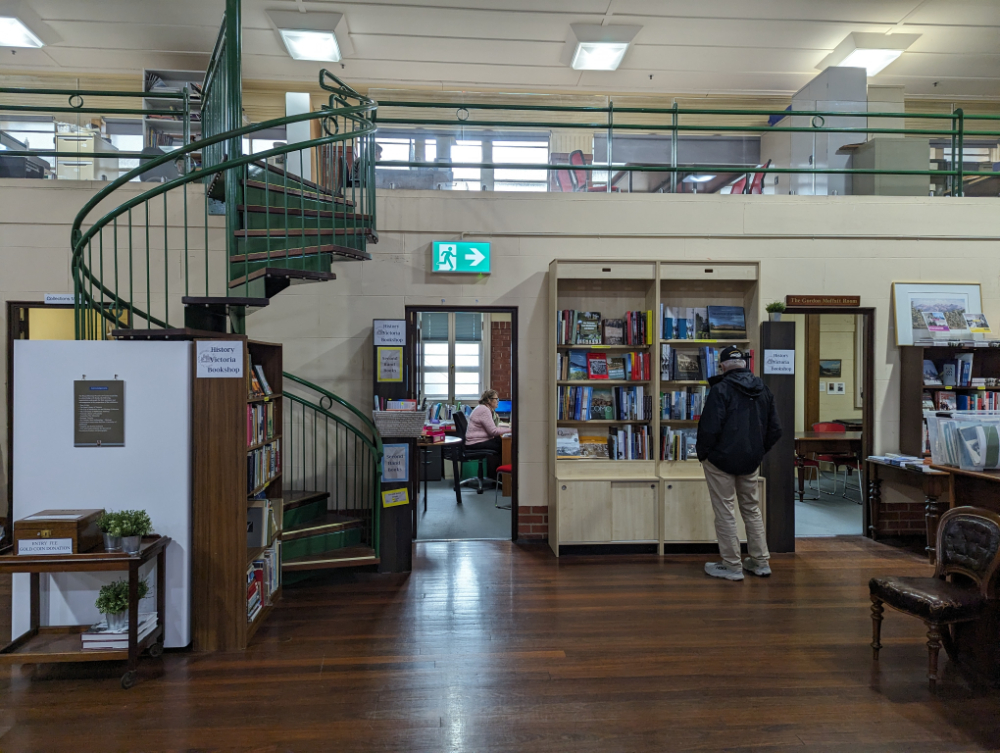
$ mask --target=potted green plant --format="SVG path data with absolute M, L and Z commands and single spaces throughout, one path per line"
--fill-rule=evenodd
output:
M 786 304 L 780 301 L 775 301 L 766 305 L 766 311 L 768 312 L 770 321 L 781 321 L 781 314 L 786 310 Z
M 122 579 L 102 586 L 95 604 L 99 612 L 107 617 L 109 630 L 115 632 L 123 632 L 128 626 L 129 592 L 129 583 L 127 579 Z M 148 593 L 149 589 L 147 581 L 143 580 L 138 582 L 138 598 L 140 602 Z
M 104 537 L 105 551 L 110 552 L 121 551 L 122 545 L 120 528 L 119 513 L 109 512 L 105 510 L 98 520 L 97 524 Z
M 124 510 L 117 513 L 119 517 L 118 530 L 122 539 L 122 549 L 129 554 L 134 554 L 138 552 L 141 544 L 141 537 L 151 534 L 152 526 L 149 515 L 143 510 Z

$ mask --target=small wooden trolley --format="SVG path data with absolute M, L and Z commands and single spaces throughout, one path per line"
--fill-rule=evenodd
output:
M 163 649 L 165 598 L 165 552 L 171 538 L 163 536 L 144 537 L 138 554 L 129 554 L 99 550 L 80 554 L 52 555 L 21 555 L 7 554 L 0 556 L 0 573 L 30 573 L 30 628 L 0 650 L 0 664 L 36 664 L 73 662 L 127 660 L 128 667 L 121 680 L 122 688 L 129 689 L 136 683 L 139 655 L 147 649 L 152 657 L 161 656 Z M 40 626 L 40 573 L 75 572 L 92 572 L 97 571 L 128 571 L 130 595 L 128 649 L 83 650 L 80 634 L 88 630 L 91 625 L 53 626 Z M 156 557 L 156 592 L 157 626 L 141 641 L 137 641 L 139 571 L 152 557 Z

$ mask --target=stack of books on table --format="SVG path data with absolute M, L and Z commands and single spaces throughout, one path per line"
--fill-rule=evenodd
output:
M 89 630 L 81 634 L 83 650 L 128 650 L 128 625 L 126 624 L 123 630 L 114 631 L 110 630 L 106 619 L 102 619 L 99 623 L 94 624 Z M 141 641 L 149 635 L 157 626 L 157 613 L 140 613 L 136 640 Z

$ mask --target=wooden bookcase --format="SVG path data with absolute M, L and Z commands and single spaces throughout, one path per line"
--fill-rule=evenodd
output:
M 962 387 L 924 384 L 923 360 L 930 360 L 939 365 L 943 361 L 951 360 L 960 354 L 974 353 L 972 372 L 972 378 L 1000 378 L 1000 348 L 990 347 L 966 347 L 942 345 L 929 346 L 900 346 L 900 366 L 899 453 L 921 457 L 923 453 L 923 414 L 922 397 L 924 392 L 951 391 L 957 393 L 1000 392 L 1000 387 Z
M 255 403 L 274 402 L 274 433 L 270 441 L 281 438 L 282 416 L 282 346 L 253 341 L 241 336 L 229 336 L 225 340 L 242 340 L 245 345 L 244 378 L 193 378 L 192 421 L 193 454 L 192 467 L 193 491 L 192 634 L 195 651 L 243 650 L 273 608 L 265 605 L 251 624 L 247 618 L 247 570 L 251 563 L 262 556 L 263 548 L 252 549 L 247 546 L 248 466 L 247 407 Z M 262 366 L 273 393 L 265 398 L 251 396 L 249 386 L 250 364 Z M 282 441 L 279 450 L 278 474 L 253 491 L 265 491 L 269 499 L 278 500 L 282 497 L 281 463 L 286 448 Z M 281 507 L 278 503 L 275 513 L 280 530 Z M 272 602 L 280 598 L 280 586 L 272 595 Z
M 661 554 L 665 545 L 715 542 L 714 522 L 701 464 L 697 461 L 660 461 L 660 425 L 694 429 L 696 422 L 661 419 L 660 393 L 699 382 L 672 382 L 660 379 L 660 345 L 665 342 L 690 347 L 736 345 L 754 350 L 759 363 L 759 265 L 754 262 L 664 262 L 652 260 L 554 260 L 549 268 L 550 378 L 549 449 L 552 472 L 549 493 L 549 545 L 558 557 L 561 544 L 656 544 Z M 631 461 L 558 458 L 556 447 L 556 429 L 562 426 L 589 427 L 606 434 L 608 426 L 626 423 L 619 421 L 558 421 L 557 387 L 578 384 L 601 386 L 643 384 L 653 396 L 653 419 L 644 422 L 651 430 L 652 459 Z M 651 345 L 592 349 L 612 354 L 617 350 L 648 352 L 652 358 L 652 378 L 647 382 L 561 381 L 557 372 L 557 353 L 589 349 L 585 346 L 557 344 L 556 332 L 559 310 L 600 311 L 602 319 L 621 317 L 626 310 L 652 310 L 654 330 Z M 679 307 L 704 307 L 710 305 L 736 305 L 745 308 L 747 336 L 742 340 L 660 340 L 660 304 Z M 761 479 L 762 512 L 765 490 Z M 746 538 L 740 521 L 740 537 Z

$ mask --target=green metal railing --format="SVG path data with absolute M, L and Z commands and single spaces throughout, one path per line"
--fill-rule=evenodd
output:
M 377 124 L 404 133 L 432 132 L 436 129 L 458 130 L 468 136 L 477 129 L 525 130 L 574 129 L 606 134 L 608 161 L 596 164 L 479 162 L 395 160 L 380 160 L 379 167 L 430 168 L 477 168 L 485 170 L 507 170 L 608 172 L 609 166 L 617 173 L 732 173 L 736 177 L 745 173 L 818 175 L 908 175 L 948 178 L 952 195 L 961 196 L 967 179 L 977 177 L 999 177 L 1000 172 L 991 170 L 967 170 L 963 158 L 966 137 L 999 138 L 1000 130 L 968 129 L 969 121 L 1000 122 L 1000 115 L 971 115 L 958 108 L 953 113 L 934 113 L 800 110 L 616 107 L 612 101 L 606 106 L 509 104 L 402 101 L 379 100 L 380 111 L 375 118 Z M 916 136 L 945 138 L 950 142 L 951 168 L 925 170 L 880 168 L 796 167 L 717 164 L 677 164 L 677 147 L 680 134 L 769 134 L 784 133 Z M 671 138 L 671 164 L 647 163 L 613 164 L 615 132 L 668 133 Z M 711 123 L 681 123 L 681 118 L 694 116 L 729 117 L 757 117 L 772 116 L 808 119 L 808 125 L 766 125 Z M 836 118 L 865 119 L 912 119 L 933 121 L 928 128 L 896 128 L 880 126 L 827 125 L 827 120 Z M 454 111 L 454 119 L 427 117 L 391 117 L 382 113 L 391 108 Z M 538 115 L 539 119 L 473 118 L 474 111 L 528 113 Z M 600 115 L 602 120 L 591 119 L 587 122 L 552 118 L 569 114 Z M 612 192 L 612 181 L 607 179 L 604 190 Z
M 283 468 L 286 492 L 321 491 L 329 493 L 328 510 L 364 520 L 363 539 L 380 556 L 379 510 L 381 467 L 383 448 L 381 436 L 370 419 L 349 403 L 328 390 L 289 373 L 285 373 L 283 433 L 285 458 Z M 307 394 L 301 395 L 288 391 L 297 387 Z

